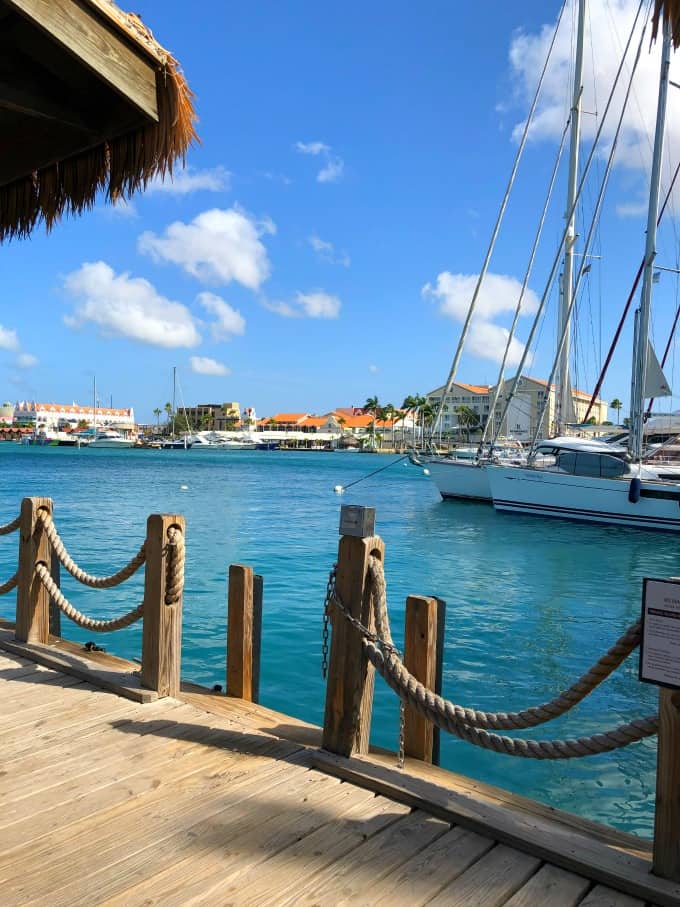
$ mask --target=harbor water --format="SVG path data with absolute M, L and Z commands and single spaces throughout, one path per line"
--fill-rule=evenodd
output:
M 377 508 L 377 531 L 385 541 L 388 600 L 395 642 L 402 643 L 405 598 L 410 594 L 434 594 L 447 601 L 443 695 L 463 705 L 488 710 L 516 710 L 546 701 L 568 686 L 603 653 L 639 615 L 642 577 L 676 575 L 680 561 L 680 540 L 672 535 L 499 514 L 486 505 L 441 501 L 434 485 L 415 467 L 403 461 L 339 495 L 333 491 L 388 463 L 388 458 L 336 452 L 124 451 L 26 447 L 0 443 L 0 524 L 16 516 L 22 496 L 52 496 L 56 525 L 72 557 L 90 573 L 109 574 L 129 560 L 144 539 L 146 516 L 153 512 L 182 513 L 187 521 L 187 550 L 183 629 L 183 677 L 207 685 L 225 682 L 226 580 L 229 563 L 251 564 L 264 578 L 261 703 L 320 725 L 323 719 L 324 687 L 320 669 L 323 602 L 327 579 L 337 551 L 340 503 L 363 504 Z M 442 766 L 633 833 L 652 836 L 656 742 L 648 740 L 609 754 L 565 761 L 533 761 L 482 751 L 442 734 Z M 568 716 L 523 735 L 541 739 L 584 736 L 656 712 L 657 689 L 637 681 L 637 654 Z M 62 589 L 75 605 L 94 617 L 115 616 L 142 600 L 143 572 L 118 589 L 95 591 L 80 586 L 62 571 Z M 399 711 L 396 696 L 377 678 L 372 742 L 393 750 L 397 748 Z M 138 625 L 94 640 L 115 654 L 139 659 L 142 633 Z M 0 583 L 16 569 L 17 535 L 0 538 Z M 95 638 L 62 618 L 62 635 L 82 642 Z M 14 593 L 0 598 L 0 616 L 14 619 Z

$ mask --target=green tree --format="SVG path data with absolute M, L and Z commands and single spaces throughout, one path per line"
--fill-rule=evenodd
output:
M 614 398 L 610 403 L 610 406 L 612 409 L 617 411 L 617 424 L 620 423 L 620 411 L 624 404 L 618 398 Z
M 166 415 L 167 419 L 167 433 L 174 432 L 174 415 L 171 403 L 167 402 L 164 407 L 164 411 Z
M 470 434 L 472 428 L 478 428 L 480 425 L 479 415 L 470 407 L 465 405 L 458 405 L 454 410 L 458 417 L 458 423 L 466 430 L 467 440 L 470 444 Z
M 365 403 L 363 409 L 368 415 L 373 415 L 373 419 L 370 425 L 371 431 L 371 442 L 373 447 L 375 448 L 375 423 L 378 416 L 378 412 L 380 411 L 380 404 L 377 396 L 367 398 Z

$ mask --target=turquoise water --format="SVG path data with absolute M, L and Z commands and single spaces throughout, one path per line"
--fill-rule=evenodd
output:
M 489 710 L 514 710 L 544 701 L 568 685 L 602 653 L 639 614 L 641 577 L 678 574 L 680 540 L 666 535 L 497 514 L 488 506 L 441 501 L 435 488 L 419 469 L 401 463 L 337 496 L 333 490 L 387 463 L 388 459 L 341 453 L 122 451 L 33 448 L 4 443 L 0 447 L 0 524 L 16 516 L 23 495 L 52 496 L 58 529 L 72 555 L 88 572 L 107 573 L 127 562 L 144 538 L 146 516 L 152 512 L 180 512 L 187 520 L 187 557 L 183 633 L 183 677 L 206 684 L 225 683 L 226 573 L 231 562 L 251 564 L 264 578 L 264 601 L 261 700 L 267 706 L 319 724 L 323 719 L 324 685 L 320 673 L 321 619 L 326 580 L 337 550 L 340 502 L 377 507 L 377 532 L 385 539 L 388 597 L 395 641 L 401 643 L 405 600 L 408 594 L 435 594 L 447 601 L 444 695 L 462 704 Z M 638 834 L 651 835 L 654 794 L 655 743 L 646 741 L 617 752 L 578 760 L 537 762 L 488 753 L 442 734 L 443 766 Z M 656 689 L 637 682 L 637 655 L 569 716 L 533 732 L 533 737 L 578 737 L 656 711 Z M 89 591 L 67 576 L 61 582 L 67 597 L 91 616 L 115 616 L 142 599 L 142 574 L 115 590 Z M 377 679 L 372 742 L 396 750 L 398 727 L 397 698 Z M 96 639 L 117 655 L 140 658 L 140 625 Z M 15 570 L 17 536 L 0 538 L 0 582 Z M 93 638 L 64 620 L 63 634 L 78 641 Z M 0 615 L 13 618 L 13 595 L 0 598 Z

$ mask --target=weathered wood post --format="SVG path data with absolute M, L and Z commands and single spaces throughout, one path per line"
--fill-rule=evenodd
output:
M 229 568 L 228 599 L 227 658 L 227 676 L 226 691 L 228 695 L 255 702 L 259 700 L 259 685 L 262 603 L 262 577 L 253 573 L 253 567 L 233 564 Z
M 659 688 L 659 719 L 655 819 L 653 849 L 653 872 L 658 876 L 680 882 L 680 690 Z
M 61 637 L 61 611 L 53 598 L 50 597 L 49 606 L 49 634 L 57 637 Z M 54 550 L 51 550 L 51 566 L 50 571 L 52 579 L 59 588 L 60 586 L 60 562 Z
M 322 746 L 327 750 L 344 756 L 368 752 L 374 683 L 374 669 L 364 657 L 360 634 L 337 609 L 331 607 L 332 636 L 329 662 Z M 374 534 L 375 510 L 371 508 L 342 506 L 336 581 L 337 595 L 350 614 L 372 629 L 374 624 L 370 598 L 370 587 L 367 579 L 368 559 L 372 555 L 384 560 L 384 542 Z
M 49 612 L 50 596 L 35 574 L 36 564 L 43 563 L 49 567 L 51 563 L 50 545 L 45 532 L 38 524 L 37 518 L 40 510 L 44 510 L 51 515 L 53 511 L 53 504 L 51 498 L 36 497 L 23 499 L 21 504 L 16 617 L 15 635 L 18 641 L 24 642 L 49 644 Z
M 158 691 L 159 696 L 176 696 L 180 691 L 182 599 L 172 602 L 168 601 L 169 561 L 169 530 L 175 526 L 179 529 L 184 541 L 185 521 L 181 515 L 153 514 L 148 517 L 145 547 L 146 556 L 144 598 L 141 683 L 144 687 Z
M 428 689 L 435 690 L 437 677 L 437 654 L 438 606 L 437 599 L 432 597 L 412 595 L 407 598 L 405 618 L 404 664 L 411 674 Z M 433 763 L 434 731 L 433 724 L 407 705 L 404 717 L 404 755 L 429 763 Z

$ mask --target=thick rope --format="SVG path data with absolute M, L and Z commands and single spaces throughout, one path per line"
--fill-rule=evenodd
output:
M 369 558 L 369 568 L 377 633 L 373 633 L 351 616 L 334 591 L 333 601 L 341 612 L 362 635 L 362 644 L 367 658 L 404 703 L 418 712 L 435 725 L 472 744 L 509 755 L 540 759 L 558 759 L 579 757 L 607 752 L 654 735 L 658 732 L 658 716 L 649 716 L 591 736 L 574 739 L 537 741 L 513 738 L 487 732 L 486 727 L 514 729 L 534 726 L 566 712 L 604 679 L 639 642 L 640 627 L 635 624 L 601 660 L 568 691 L 545 705 L 517 713 L 487 713 L 461 707 L 444 699 L 425 687 L 406 669 L 392 641 L 386 602 L 386 588 L 382 562 L 376 558 Z
M 505 730 L 523 729 L 537 726 L 564 714 L 585 698 L 617 668 L 639 644 L 641 630 L 638 622 L 629 627 L 614 645 L 577 681 L 550 701 L 518 712 L 486 712 L 465 707 L 446 701 L 430 691 L 414 678 L 400 660 L 393 673 L 403 687 L 409 689 L 411 698 L 418 698 L 427 703 L 427 708 L 446 722 L 454 721 L 482 729 Z M 377 636 L 381 643 L 380 648 L 394 649 L 387 610 L 386 587 L 382 563 L 376 558 L 370 558 L 368 567 L 372 583 Z
M 18 571 L 10 579 L 0 586 L 0 595 L 6 594 L 11 591 L 17 586 L 18 580 Z
M 144 602 L 140 603 L 135 609 L 120 617 L 108 620 L 98 620 L 90 618 L 84 615 L 71 605 L 52 578 L 48 569 L 45 564 L 37 564 L 35 570 L 37 576 L 58 608 L 70 619 L 83 628 L 96 632 L 104 632 L 116 630 L 131 625 L 143 616 Z
M 77 565 L 70 556 L 58 533 L 51 517 L 46 511 L 41 511 L 38 516 L 38 522 L 42 524 L 54 552 L 68 573 L 81 583 L 92 588 L 110 588 L 119 585 L 128 579 L 145 563 L 146 557 L 144 543 L 138 552 L 128 564 L 116 573 L 106 577 L 99 577 L 88 574 Z
M 173 526 L 167 530 L 168 539 L 167 548 L 166 588 L 164 601 L 166 605 L 178 604 L 182 596 L 184 584 L 184 574 L 185 554 L 184 537 L 179 527 Z
M 20 524 L 20 514 L 14 520 L 7 524 L 0 527 L 0 536 L 6 535 L 11 533 L 15 531 L 19 528 Z

